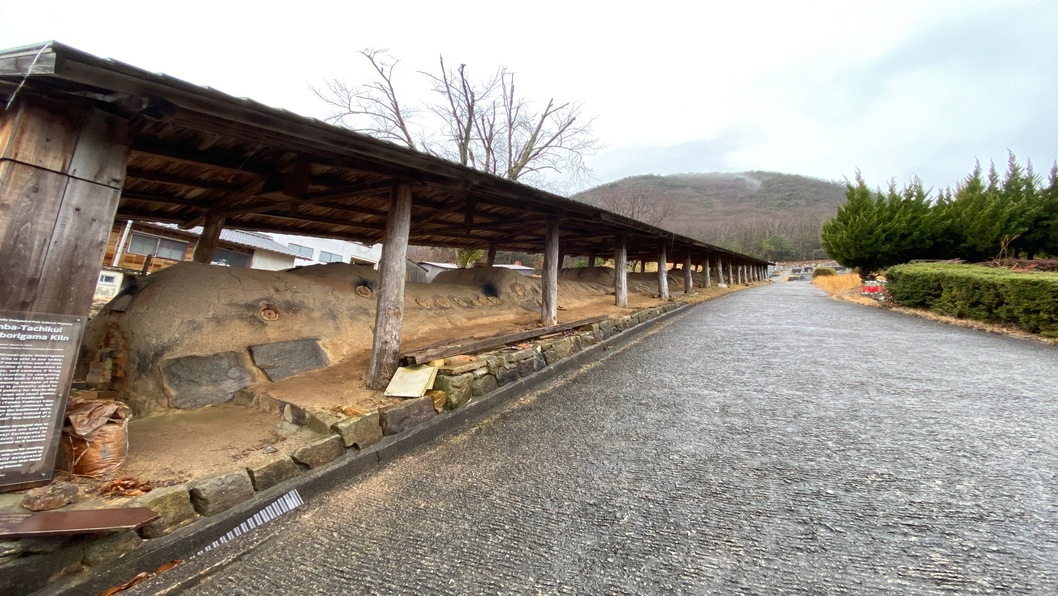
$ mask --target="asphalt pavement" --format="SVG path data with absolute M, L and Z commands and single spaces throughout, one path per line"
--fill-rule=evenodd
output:
M 353 480 L 210 554 L 185 563 L 184 576 L 201 567 L 189 594 L 566 594 L 893 594 L 1058 593 L 1058 348 L 830 300 L 808 283 L 782 283 L 737 293 L 696 307 L 587 367 L 496 411 L 470 430 L 416 449 L 369 476 Z

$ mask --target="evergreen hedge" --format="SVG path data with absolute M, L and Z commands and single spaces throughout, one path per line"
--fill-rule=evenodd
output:
M 1015 273 L 1005 269 L 971 265 L 940 263 L 918 263 L 891 267 L 887 272 L 887 290 L 893 302 L 904 306 L 926 308 L 942 314 L 994 323 L 1010 323 L 1028 331 L 1051 337 L 1058 337 L 1058 273 Z

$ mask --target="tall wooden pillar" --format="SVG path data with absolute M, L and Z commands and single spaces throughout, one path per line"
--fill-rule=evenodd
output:
M 659 298 L 666 301 L 669 297 L 667 269 L 667 257 L 665 243 L 661 242 L 658 248 L 658 276 Z
M 208 216 L 206 220 L 203 231 L 196 245 L 193 255 L 193 261 L 207 264 L 211 263 L 214 251 L 219 241 L 225 220 L 222 216 Z
M 559 227 L 558 220 L 554 218 L 548 218 L 546 227 L 545 247 L 543 269 L 541 281 L 542 298 L 541 313 L 541 322 L 546 326 L 557 325 L 558 275 L 560 258 L 559 235 Z
M 704 287 L 709 289 L 712 285 L 711 274 L 711 260 L 707 253 L 705 258 L 704 265 L 704 273 L 705 277 L 704 282 Z
M 615 305 L 619 307 L 628 307 L 627 274 L 627 242 L 626 237 L 622 234 L 617 239 L 614 258 L 615 264 L 614 292 L 615 296 Z
M 497 252 L 497 248 L 495 244 L 490 244 L 488 248 L 486 263 L 486 267 L 493 267 L 495 264 Z
M 728 275 L 729 285 L 733 286 L 737 283 L 735 278 L 733 262 L 729 261 L 728 266 Z
M 126 174 L 132 132 L 125 119 L 76 104 L 45 100 L 31 95 L 29 89 L 7 109 L 0 105 L 0 326 L 0 404 L 5 405 L 0 421 L 0 491 L 18 490 L 48 483 L 52 477 L 74 365 Z
M 694 292 L 693 265 L 689 250 L 684 263 L 684 276 L 685 294 L 691 294 Z
M 588 267 L 595 267 L 597 258 L 597 254 L 593 252 L 589 254 L 588 261 Z
M 115 116 L 71 105 L 25 99 L 0 114 L 0 281 L 0 310 L 81 315 L 88 314 L 124 180 L 131 138 L 127 122 Z
M 409 240 L 412 200 L 411 186 L 402 184 L 392 187 L 388 216 L 379 268 L 379 282 L 372 352 L 366 380 L 367 386 L 372 389 L 384 389 L 399 366 L 400 342 L 403 314 L 407 251 Z

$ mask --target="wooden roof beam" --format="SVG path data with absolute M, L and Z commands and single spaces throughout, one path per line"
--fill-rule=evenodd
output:
M 121 198 L 122 204 L 127 200 L 140 201 L 161 204 L 177 205 L 202 209 L 207 209 L 210 203 L 195 199 L 188 199 L 177 197 L 168 197 L 141 193 L 129 192 L 121 192 Z
M 148 172 L 143 170 L 129 169 L 126 174 L 126 180 L 132 179 L 146 182 L 163 184 L 201 189 L 213 190 L 225 192 L 236 192 L 238 189 L 226 184 L 212 181 L 198 180 L 152 172 Z
M 253 162 L 248 159 L 235 159 L 225 156 L 211 155 L 207 152 L 197 151 L 191 151 L 168 147 L 139 138 L 133 142 L 132 153 L 133 158 L 138 154 L 153 158 L 158 158 L 175 163 L 223 170 L 235 173 L 242 173 L 260 176 L 269 174 L 273 169 L 264 164 Z

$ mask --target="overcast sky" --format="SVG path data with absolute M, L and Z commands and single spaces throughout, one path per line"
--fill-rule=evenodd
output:
M 1009 148 L 1044 175 L 1058 154 L 1058 1 L 948 1 L 676 2 L 596 3 L 544 0 L 529 3 L 380 1 L 294 2 L 52 0 L 0 3 L 0 49 L 55 39 L 86 51 L 317 118 L 328 113 L 307 87 L 337 75 L 353 81 L 367 76 L 356 50 L 383 47 L 402 60 L 398 83 L 411 90 L 423 84 L 414 71 L 433 68 L 439 55 L 485 75 L 501 64 L 515 72 L 527 97 L 579 101 L 596 117 L 594 131 L 606 147 L 589 161 L 598 184 L 635 174 L 769 170 L 840 180 L 859 169 L 873 186 L 918 175 L 930 187 L 951 186 L 971 170 L 975 159 L 1004 166 Z

